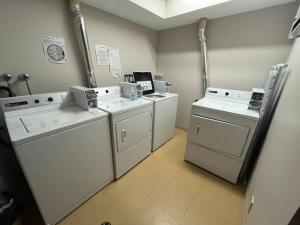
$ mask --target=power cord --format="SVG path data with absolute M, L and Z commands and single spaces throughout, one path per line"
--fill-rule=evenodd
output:
M 5 133 L 6 135 L 6 129 L 2 127 L 0 127 L 0 145 L 1 145 L 7 148 L 8 149 L 13 149 L 13 147 L 11 143 L 9 142 L 7 142 L 6 138 L 4 138 Z

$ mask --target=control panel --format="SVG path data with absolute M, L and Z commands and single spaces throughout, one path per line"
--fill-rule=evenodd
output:
M 26 96 L 21 96 L 9 98 L 4 98 L 0 99 L 0 105 L 3 111 L 6 112 L 16 110 L 29 108 L 48 105 L 54 104 L 58 104 L 62 103 L 67 93 L 60 92 L 62 93 L 57 93 L 41 94 Z
M 207 88 L 206 93 L 206 97 L 208 97 L 223 100 L 221 99 L 226 99 L 230 101 L 237 102 L 246 103 L 248 104 L 251 98 L 252 93 L 251 92 L 235 90 L 226 89 L 212 88 Z
M 93 90 L 86 90 L 85 93 L 87 102 L 89 107 L 97 107 L 97 92 Z
M 252 96 L 250 101 L 249 106 L 248 108 L 254 110 L 260 111 L 261 107 L 262 107 L 265 94 L 265 91 L 266 90 L 262 89 L 253 88 L 252 92 Z
M 109 97 L 121 97 L 121 87 L 119 86 L 113 86 L 111 87 L 99 88 L 93 89 L 98 92 L 97 93 L 98 97 L 102 98 Z
M 71 86 L 70 88 L 70 92 L 71 92 L 77 105 L 86 110 L 87 110 L 90 108 L 96 108 L 97 106 L 97 91 L 93 89 L 79 86 Z

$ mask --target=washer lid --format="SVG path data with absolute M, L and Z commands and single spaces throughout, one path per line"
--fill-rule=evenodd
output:
M 130 100 L 130 99 L 122 97 L 118 97 L 120 98 L 108 98 L 103 100 L 99 100 L 98 103 L 98 108 L 112 114 L 117 114 L 143 107 L 154 104 L 152 103 L 154 102 L 141 98 L 139 98 L 133 101 Z
M 22 116 L 21 115 L 20 119 L 28 133 L 37 132 L 47 129 L 51 129 L 63 126 L 71 123 L 77 121 L 80 116 L 85 116 L 86 112 L 77 107 L 72 107 L 62 110 L 63 109 L 58 109 L 53 111 L 45 112 L 38 114 L 33 114 Z
M 95 108 L 88 111 L 82 109 L 76 106 L 70 106 L 72 107 L 67 107 L 48 110 L 32 113 L 27 113 L 24 109 L 24 114 L 20 116 L 6 118 L 6 122 L 9 133 L 12 143 L 16 145 L 20 144 L 36 139 L 40 138 L 63 131 L 72 128 L 97 120 L 108 117 L 107 113 Z

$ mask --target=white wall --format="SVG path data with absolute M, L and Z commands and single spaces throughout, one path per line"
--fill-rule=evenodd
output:
M 288 61 L 290 73 L 288 80 L 283 91 L 282 95 L 275 113 L 268 133 L 260 156 L 247 191 L 246 200 L 243 216 L 243 225 L 264 225 L 268 224 L 277 225 L 289 224 L 289 222 L 296 211 L 300 206 L 300 178 L 299 174 L 300 168 L 300 153 L 299 149 L 300 143 L 300 121 L 299 117 L 300 111 L 299 91 L 300 77 L 300 66 L 299 62 L 300 54 L 300 39 L 298 38 L 295 43 Z M 249 203 L 252 196 L 256 199 L 249 215 L 248 213 Z
M 211 20 L 209 21 L 207 34 L 208 40 L 209 85 L 217 87 L 245 90 L 250 90 L 254 87 L 261 87 L 272 65 L 285 62 L 291 47 L 291 42 L 287 38 L 291 23 L 297 8 L 297 2 L 237 15 Z M 158 74 L 163 74 L 165 79 L 170 81 L 173 85 L 173 90 L 179 94 L 179 103 L 177 121 L 177 126 L 187 128 L 189 123 L 190 110 L 192 102 L 201 97 L 202 89 L 200 75 L 200 46 L 198 38 L 198 31 L 197 24 L 189 25 L 158 32 L 158 55 L 157 68 Z
M 82 11 L 86 21 L 90 46 L 95 74 L 98 85 L 105 86 L 116 85 L 119 81 L 123 81 L 123 77 L 118 79 L 112 78 L 109 72 L 109 67 L 105 66 L 98 66 L 96 62 L 95 48 L 95 44 L 104 44 L 112 47 L 119 48 L 122 67 L 122 73 L 131 73 L 134 71 L 143 71 L 141 70 L 150 71 L 156 74 L 156 66 L 157 36 L 157 32 L 120 18 L 104 12 L 92 7 L 82 4 Z
M 0 13 L 0 53 L 0 74 L 7 72 L 15 76 L 15 77 L 22 72 L 26 72 L 32 75 L 29 82 L 32 88 L 33 93 L 38 93 L 62 90 L 66 90 L 68 85 L 75 84 L 81 84 L 85 82 L 85 78 L 82 74 L 84 70 L 79 57 L 80 53 L 78 49 L 72 22 L 68 9 L 67 1 L 55 0 L 28 0 L 24 1 L 16 0 L 1 0 Z M 67 50 L 68 63 L 63 65 L 53 64 L 46 63 L 42 47 L 41 38 L 41 34 L 55 35 L 64 37 Z M 14 79 L 16 83 L 14 86 L 16 94 L 29 94 L 25 88 L 25 84 Z M 0 83 L 1 86 L 6 84 Z
M 7 72 L 15 76 L 23 72 L 29 73 L 32 77 L 29 82 L 31 86 L 33 93 L 40 93 L 67 90 L 70 85 L 87 85 L 84 69 L 73 25 L 72 17 L 69 8 L 68 1 L 62 0 L 1 0 L 0 13 L 0 74 Z M 95 56 L 94 43 L 106 44 L 120 48 L 121 60 L 123 72 L 130 72 L 134 70 L 144 69 L 156 72 L 156 32 L 136 24 L 87 6 L 83 5 L 82 8 L 86 21 L 97 80 L 98 85 L 102 86 L 107 85 L 114 85 L 118 83 L 120 79 L 113 79 L 109 74 L 107 68 L 100 67 L 95 64 Z M 64 37 L 67 50 L 68 62 L 62 65 L 46 63 L 40 38 L 40 34 L 55 35 Z M 14 79 L 15 84 L 13 86 L 17 94 L 28 94 L 24 83 Z M 0 85 L 5 85 L 5 83 L 0 82 Z

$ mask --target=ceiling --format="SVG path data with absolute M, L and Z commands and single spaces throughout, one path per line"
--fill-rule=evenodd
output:
M 213 19 L 236 14 L 255 10 L 287 3 L 295 1 L 296 0 L 79 0 L 83 3 L 134 22 L 155 30 L 161 30 L 197 22 L 202 17 L 206 17 L 209 19 Z

